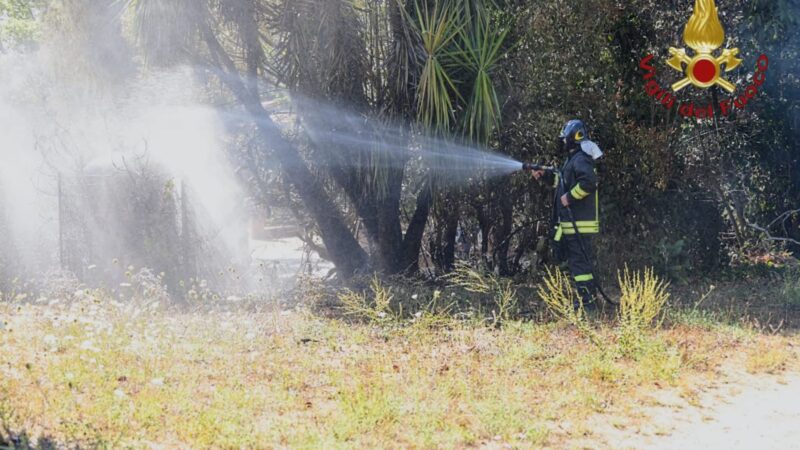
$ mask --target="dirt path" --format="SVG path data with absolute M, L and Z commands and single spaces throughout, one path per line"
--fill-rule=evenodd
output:
M 652 396 L 649 404 L 641 406 L 641 422 L 615 419 L 607 420 L 600 419 L 594 433 L 578 444 L 578 448 L 596 448 L 600 446 L 623 449 L 693 449 L 710 450 L 719 449 L 732 450 L 745 449 L 771 450 L 800 449 L 800 374 L 764 375 L 752 375 L 742 371 L 725 370 L 724 375 L 705 390 L 680 394 L 681 390 L 663 390 Z

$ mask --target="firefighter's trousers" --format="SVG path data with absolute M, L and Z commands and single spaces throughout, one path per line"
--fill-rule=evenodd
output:
M 590 235 L 565 235 L 563 238 L 563 254 L 567 262 L 570 273 L 573 278 L 584 305 L 589 305 L 593 303 L 596 289 L 593 272 L 593 260 L 592 239 Z M 583 245 L 582 249 L 580 240 L 582 240 Z

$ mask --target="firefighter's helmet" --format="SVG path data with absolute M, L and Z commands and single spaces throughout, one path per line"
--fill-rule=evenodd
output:
M 563 143 L 567 149 L 573 148 L 578 144 L 588 139 L 589 137 L 585 126 L 583 122 L 579 120 L 571 120 L 565 125 L 560 134 L 559 138 Z

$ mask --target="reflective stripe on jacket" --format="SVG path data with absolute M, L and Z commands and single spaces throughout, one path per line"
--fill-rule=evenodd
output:
M 562 235 L 575 235 L 575 229 L 571 219 L 575 220 L 579 234 L 596 234 L 600 233 L 599 208 L 599 198 L 595 162 L 592 157 L 579 149 L 575 149 L 571 154 L 561 171 L 564 177 L 564 190 L 557 175 L 555 179 L 556 194 L 554 212 L 555 238 L 558 242 Z M 568 211 L 563 206 L 560 199 L 564 194 L 568 195 L 571 210 L 574 217 L 570 218 Z

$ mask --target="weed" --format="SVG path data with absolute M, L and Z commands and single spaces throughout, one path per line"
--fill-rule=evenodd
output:
M 756 331 L 752 325 L 738 318 L 729 316 L 720 312 L 693 308 L 689 309 L 685 308 L 671 308 L 665 311 L 665 320 L 669 322 L 672 326 L 678 325 L 692 329 L 725 334 L 735 336 L 738 340 L 751 339 Z
M 345 315 L 376 324 L 385 326 L 390 325 L 395 328 L 408 327 L 418 330 L 429 330 L 443 328 L 453 324 L 455 316 L 454 309 L 456 303 L 443 301 L 442 292 L 438 289 L 433 291 L 429 301 L 421 300 L 417 294 L 411 297 L 415 302 L 406 309 L 403 302 L 397 301 L 394 289 L 385 285 L 376 275 L 371 281 L 368 293 L 362 293 L 348 290 L 338 295 Z
M 590 353 L 583 357 L 577 367 L 577 373 L 582 376 L 596 383 L 604 383 L 613 384 L 624 378 L 624 373 L 621 367 L 616 364 L 614 359 L 609 353 Z
M 659 317 L 669 297 L 667 290 L 668 284 L 655 276 L 652 269 L 645 269 L 643 273 L 629 271 L 627 267 L 618 277 L 621 292 L 620 303 L 618 312 L 619 320 L 619 341 L 621 352 L 627 356 L 637 352 L 643 341 L 645 331 L 653 325 Z
M 492 311 L 493 321 L 495 325 L 501 322 L 506 322 L 512 320 L 519 314 L 518 306 L 517 291 L 511 280 L 502 280 L 498 277 L 494 275 L 478 271 L 463 263 L 459 263 L 453 272 L 449 277 L 449 281 L 454 285 L 463 288 L 469 292 L 490 295 L 495 307 Z
M 13 330 L 0 332 L 0 420 L 15 430 L 29 429 L 60 442 L 79 444 L 83 447 L 130 448 L 156 447 L 181 448 L 510 448 L 570 447 L 574 433 L 591 426 L 593 412 L 611 412 L 610 422 L 630 423 L 630 417 L 615 417 L 616 411 L 638 411 L 639 400 L 657 381 L 681 385 L 682 368 L 690 372 L 715 367 L 732 351 L 751 352 L 751 370 L 781 368 L 785 357 L 774 335 L 756 340 L 736 340 L 724 326 L 713 332 L 681 326 L 666 330 L 648 328 L 632 358 L 621 358 L 614 339 L 617 328 L 602 322 L 589 324 L 581 313 L 564 310 L 595 343 L 581 337 L 566 323 L 505 322 L 501 328 L 488 328 L 483 322 L 453 321 L 446 327 L 429 327 L 438 312 L 449 310 L 449 295 L 433 293 L 421 298 L 419 316 L 398 325 L 378 312 L 397 317 L 400 289 L 388 289 L 376 280 L 356 304 L 379 322 L 345 324 L 339 320 L 316 317 L 300 309 L 282 313 L 242 310 L 221 314 L 159 310 L 142 313 L 126 304 L 85 298 L 68 305 L 0 304 L 0 321 L 13 321 Z M 549 295 L 574 296 L 565 274 L 551 274 Z M 554 430 L 565 423 L 572 423 L 570 436 Z M 701 365 L 685 364 L 686 354 L 705 362 Z
M 543 285 L 540 285 L 538 289 L 538 295 L 545 304 L 550 312 L 559 319 L 564 320 L 576 327 L 585 336 L 593 343 L 599 347 L 602 347 L 602 341 L 597 333 L 589 324 L 586 319 L 586 312 L 581 303 L 579 308 L 575 308 L 576 301 L 579 297 L 578 293 L 572 285 L 568 276 L 558 268 L 554 269 L 547 268 L 547 275 L 544 279 Z
M 759 373 L 765 373 L 774 374 L 784 370 L 793 355 L 787 349 L 762 343 L 747 353 L 746 366 L 747 371 L 754 374 Z
M 338 399 L 340 415 L 334 426 L 334 434 L 339 440 L 348 441 L 359 435 L 390 429 L 398 422 L 399 410 L 397 403 L 391 395 L 387 395 L 386 388 L 359 381 L 352 386 L 344 389 L 339 393 Z
M 6 286 L 0 286 L 0 302 L 17 303 L 31 300 L 29 292 L 31 287 L 30 282 L 22 282 L 19 278 L 15 278 Z
M 674 384 L 678 377 L 680 370 L 683 365 L 683 356 L 677 347 L 669 346 L 661 339 L 651 336 L 647 336 L 638 341 L 636 352 L 633 356 L 638 363 L 635 374 L 638 380 L 645 383 L 649 382 L 662 381 L 667 383 Z
M 372 280 L 370 287 L 372 294 L 371 298 L 362 293 L 358 293 L 348 290 L 339 295 L 345 314 L 366 320 L 378 323 L 398 322 L 402 316 L 402 311 L 395 312 L 392 308 L 392 304 L 393 296 L 391 288 L 384 286 L 380 279 L 375 275 Z

